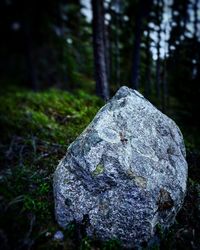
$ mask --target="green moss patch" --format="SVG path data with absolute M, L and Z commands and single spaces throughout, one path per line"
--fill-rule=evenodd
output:
M 87 126 L 103 103 L 97 97 L 88 95 L 84 92 L 78 91 L 74 93 L 53 89 L 42 92 L 33 92 L 25 90 L 11 89 L 0 96 L 0 126 L 1 132 L 0 155 L 1 166 L 0 179 L 0 238 L 3 249 L 69 249 L 69 247 L 76 248 L 76 236 L 67 229 L 64 233 L 67 240 L 64 244 L 52 240 L 54 232 L 59 229 L 54 217 L 54 204 L 52 186 L 52 179 L 53 173 L 59 161 L 66 152 L 68 146 L 82 131 Z

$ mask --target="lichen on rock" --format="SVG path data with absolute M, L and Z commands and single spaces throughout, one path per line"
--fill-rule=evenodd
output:
M 96 176 L 102 174 L 104 170 L 104 166 L 102 164 L 98 164 L 93 172 L 92 171 L 93 176 Z

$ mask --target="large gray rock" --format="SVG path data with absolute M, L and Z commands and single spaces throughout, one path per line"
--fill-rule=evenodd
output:
M 103 240 L 118 238 L 125 247 L 136 247 L 152 238 L 157 224 L 165 228 L 172 224 L 183 202 L 186 189 L 187 167 L 185 149 L 182 135 L 179 129 L 173 121 L 157 109 L 139 93 L 126 87 L 121 87 L 114 97 L 98 112 L 92 122 L 74 142 L 69 146 L 66 156 L 61 160 L 54 174 L 54 187 L 56 219 L 60 225 L 65 228 L 71 221 L 84 222 L 86 227 L 87 234 Z

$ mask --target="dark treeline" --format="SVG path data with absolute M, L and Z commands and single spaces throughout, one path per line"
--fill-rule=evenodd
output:
M 192 117 L 198 114 L 199 104 L 198 98 L 200 93 L 200 22 L 199 12 L 200 0 L 150 0 L 146 1 L 118 0 L 91 1 L 87 0 L 72 0 L 44 1 L 2 0 L 0 6 L 1 23 L 0 74 L 2 84 L 6 85 L 12 83 L 25 86 L 37 90 L 53 86 L 70 90 L 82 88 L 88 91 L 94 91 L 105 100 L 109 98 L 109 93 L 113 94 L 121 85 L 126 85 L 139 90 L 154 103 L 164 111 L 168 111 L 170 106 L 181 110 L 180 115 L 189 122 L 193 123 Z

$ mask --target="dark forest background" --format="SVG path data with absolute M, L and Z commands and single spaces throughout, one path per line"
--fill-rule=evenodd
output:
M 0 103 L 0 125 L 1 133 L 0 156 L 2 171 L 0 168 L 0 241 L 4 249 L 91 249 L 100 246 L 104 249 L 120 249 L 120 243 L 113 241 L 106 243 L 93 242 L 85 236 L 78 225 L 73 224 L 64 234 L 67 239 L 66 243 L 52 240 L 53 236 L 58 228 L 53 215 L 52 174 L 59 160 L 65 152 L 67 147 L 87 125 L 101 106 L 115 93 L 120 86 L 125 85 L 138 90 L 157 107 L 176 121 L 183 133 L 187 150 L 189 169 L 188 193 L 184 207 L 181 211 L 176 224 L 166 237 L 158 230 L 160 239 L 156 243 L 156 249 L 200 249 L 200 243 L 200 172 L 199 168 L 200 124 L 199 114 L 200 102 L 200 0 L 75 0 L 28 0 L 0 0 L 0 80 L 1 86 Z
M 198 118 L 199 103 L 200 47 L 200 2 L 196 0 L 159 0 L 135 1 L 107 0 L 103 1 L 75 0 L 42 1 L 4 0 L 0 4 L 0 11 L 1 19 L 0 26 L 2 34 L 0 42 L 0 61 L 0 78 L 2 86 L 14 84 L 20 87 L 24 86 L 34 90 L 43 90 L 50 87 L 55 87 L 66 90 L 82 89 L 89 93 L 94 94 L 96 89 L 96 94 L 107 100 L 123 84 L 139 90 L 157 106 L 165 112 L 176 109 L 181 119 L 194 130 L 195 125 L 199 125 Z

